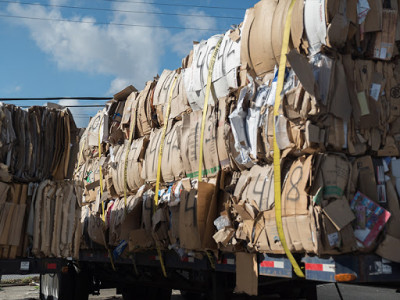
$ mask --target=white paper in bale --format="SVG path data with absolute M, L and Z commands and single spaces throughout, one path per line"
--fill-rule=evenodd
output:
M 219 98 L 228 95 L 229 88 L 238 88 L 237 75 L 237 69 L 240 65 L 240 40 L 235 42 L 231 39 L 230 35 L 230 31 L 225 33 L 225 34 L 220 47 L 214 66 L 212 78 L 213 86 L 218 99 Z
M 191 107 L 194 111 L 202 109 L 204 104 L 205 90 L 207 83 L 209 63 L 216 45 L 221 37 L 223 39 L 218 54 L 215 61 L 212 78 L 215 94 L 211 94 L 209 100 L 209 104 L 214 106 L 216 101 L 213 97 L 219 98 L 228 95 L 230 88 L 237 88 L 237 69 L 240 65 L 240 40 L 234 42 L 230 37 L 230 30 L 223 35 L 215 35 L 206 41 L 202 41 L 194 46 L 193 57 L 193 62 L 190 68 L 183 70 L 184 82 L 189 103 Z
M 251 151 L 252 157 L 257 158 L 257 150 L 258 140 L 257 142 L 258 134 L 258 129 L 262 124 L 262 118 L 261 111 L 262 107 L 266 105 L 271 88 L 267 86 L 262 86 L 258 89 L 255 101 L 251 107 L 249 107 L 249 111 L 248 115 L 246 119 L 249 135 L 249 140 Z
M 229 117 L 233 135 L 235 140 L 235 148 L 241 155 L 235 159 L 242 164 L 246 164 L 257 159 L 258 147 L 258 132 L 259 128 L 262 124 L 263 118 L 261 114 L 261 108 L 267 104 L 271 91 L 271 87 L 264 85 L 259 88 L 253 101 L 253 88 L 251 84 L 242 89 L 239 96 L 237 108 L 233 111 Z M 243 109 L 248 106 L 247 110 Z M 250 106 L 248 102 L 252 102 Z
M 244 164 L 250 163 L 251 159 L 249 155 L 251 152 L 250 142 L 249 139 L 250 139 L 246 120 L 248 112 L 244 108 L 244 99 L 252 97 L 252 90 L 249 86 L 245 86 L 240 92 L 237 108 L 229 115 L 229 118 L 233 135 L 235 140 L 235 148 L 240 154 L 236 159 L 239 163 Z
M 105 137 L 104 133 L 109 131 L 104 129 L 105 124 L 104 120 L 107 119 L 105 115 L 105 109 L 102 109 L 104 110 L 98 112 L 90 121 L 86 130 L 87 132 L 87 145 L 91 147 L 93 147 L 98 146 L 99 136 L 99 129 L 100 131 L 100 140 L 103 141 Z
M 310 47 L 309 49 L 312 55 L 319 52 L 322 45 L 326 44 L 326 28 L 325 5 L 325 0 L 306 0 L 304 8 L 304 25 L 307 37 Z

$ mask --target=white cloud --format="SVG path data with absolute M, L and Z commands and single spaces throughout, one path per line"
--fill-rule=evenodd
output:
M 9 21 L 27 27 L 38 48 L 47 53 L 60 69 L 80 71 L 88 73 L 109 75 L 113 76 L 107 93 L 111 95 L 130 84 L 141 90 L 145 83 L 162 70 L 160 65 L 161 59 L 165 52 L 175 53 L 183 57 L 189 53 L 192 47 L 192 41 L 210 37 L 214 32 L 190 30 L 170 31 L 164 28 L 135 27 L 64 22 L 41 21 L 25 19 L 11 20 Z M 158 16 L 149 14 L 135 14 L 124 12 L 115 12 L 108 18 L 103 14 L 97 19 L 90 15 L 91 11 L 73 11 L 74 15 L 66 17 L 59 8 L 48 8 L 40 6 L 26 6 L 16 3 L 7 5 L 7 12 L 12 15 L 27 16 L 35 18 L 72 19 L 77 21 L 157 25 L 162 25 Z M 193 28 L 216 28 L 216 20 L 212 18 L 187 17 L 180 16 L 174 25 Z M 122 10 L 159 11 L 157 7 L 151 5 L 113 2 L 112 8 Z M 67 0 L 48 0 L 52 4 L 64 4 L 70 2 Z M 183 11 L 188 14 L 206 14 L 197 9 Z
M 132 27 L 61 22 L 50 22 L 25 19 L 18 21 L 29 28 L 31 36 L 41 50 L 50 55 L 57 64 L 59 68 L 67 70 L 75 70 L 92 73 L 112 75 L 116 78 L 113 82 L 114 88 L 119 81 L 142 86 L 146 80 L 157 74 L 159 66 L 159 60 L 163 53 L 163 47 L 159 46 L 165 43 L 165 39 L 168 35 L 165 29 L 157 28 Z M 10 4 L 7 9 L 10 14 L 40 18 L 64 19 L 59 9 L 49 9 L 39 6 L 23 6 L 19 4 Z M 115 12 L 109 22 L 133 24 L 158 24 L 158 19 L 150 15 L 144 15 Z M 73 20 L 95 22 L 96 18 L 89 16 L 74 16 Z M 125 3 L 116 3 L 113 7 L 121 10 L 128 9 Z M 109 91 L 114 91 L 112 86 Z
M 187 29 L 173 36 L 170 40 L 170 46 L 174 52 L 184 57 L 189 53 L 193 46 L 193 42 L 200 38 L 206 39 L 217 33 L 214 31 L 202 31 L 200 32 L 196 30 Z M 180 16 L 179 21 L 184 27 L 188 28 L 217 29 L 217 23 L 215 18 L 205 17 L 190 17 Z M 184 12 L 187 14 L 206 16 L 206 15 L 203 11 L 196 9 L 191 9 Z

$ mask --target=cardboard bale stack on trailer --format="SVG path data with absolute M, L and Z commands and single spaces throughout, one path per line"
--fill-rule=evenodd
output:
M 228 32 L 194 44 L 193 49 L 178 70 L 165 70 L 140 91 L 131 86 L 118 93 L 110 103 L 92 119 L 80 142 L 81 152 L 76 181 L 81 181 L 85 247 L 94 247 L 93 241 L 110 249 L 118 245 L 116 255 L 151 249 L 175 249 L 180 256 L 205 255 L 205 251 L 244 253 L 237 256 L 237 268 L 245 266 L 240 261 L 255 262 L 255 253 L 285 254 L 276 226 L 273 155 L 274 129 L 280 154 L 281 198 L 283 231 L 290 252 L 314 255 L 353 253 L 375 253 L 389 260 L 400 262 L 398 248 L 400 236 L 398 223 L 400 190 L 398 166 L 400 122 L 398 89 L 400 84 L 397 42 L 400 38 L 397 1 L 329 1 L 295 1 L 290 27 L 289 51 L 285 70 L 278 70 L 281 54 L 282 38 L 291 1 L 274 1 L 264 0 L 246 12 L 244 22 Z M 278 71 L 285 72 L 281 99 L 276 98 Z M 212 83 L 207 105 L 205 104 L 208 77 Z M 273 113 L 275 101 L 281 101 L 277 117 Z M 238 290 L 256 293 L 251 287 L 238 286 Z M 210 76 L 214 50 L 219 47 Z M 199 162 L 203 170 L 199 178 Z
M 79 223 L 80 210 L 77 205 L 73 182 L 67 179 L 72 177 L 77 149 L 77 130 L 71 114 L 67 109 L 51 103 L 46 107 L 33 106 L 26 111 L 17 106 L 0 103 L 0 221 L 0 258 L 33 257 L 68 257 L 79 253 L 80 234 L 74 235 Z M 75 249 L 73 249 L 73 240 L 74 236 L 78 238 Z

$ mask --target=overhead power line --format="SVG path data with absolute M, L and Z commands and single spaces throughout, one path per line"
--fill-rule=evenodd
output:
M 145 4 L 163 6 L 182 7 L 198 8 L 215 9 L 234 10 L 238 10 L 243 11 L 247 9 L 245 8 L 231 7 L 209 6 L 203 5 L 180 4 L 163 3 L 155 2 L 133 1 L 125 0 L 100 0 L 102 1 L 113 2 L 130 3 L 141 4 Z
M 61 22 L 78 23 L 91 24 L 102 25 L 125 26 L 131 27 L 152 28 L 178 29 L 187 30 L 210 31 L 219 32 L 226 31 L 222 29 L 202 28 L 195 28 L 175 26 L 152 25 L 134 24 L 119 23 L 115 23 L 84 21 L 77 20 L 61 19 L 45 18 L 33 17 L 13 15 L 10 15 L 0 14 L 0 18 L 8 18 L 25 19 L 43 21 L 52 21 Z
M 110 100 L 114 98 L 112 97 L 47 97 L 43 98 L 0 98 L 0 101 L 28 101 L 55 100 Z
M 61 5 L 42 3 L 34 3 L 14 1 L 4 0 L 0 0 L 1 3 L 5 3 L 18 4 L 35 6 L 52 7 L 62 8 L 75 9 L 86 10 L 103 11 L 120 12 L 138 14 L 142 14 L 165 15 L 173 16 L 196 17 L 209 18 L 236 19 L 241 20 L 241 17 L 223 16 L 207 15 L 195 14 L 173 13 L 162 12 L 146 11 L 125 10 L 117 9 L 102 8 L 90 7 L 72 6 L 66 5 Z

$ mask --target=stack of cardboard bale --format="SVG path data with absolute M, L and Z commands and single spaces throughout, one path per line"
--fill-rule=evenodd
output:
M 79 223 L 80 209 L 76 208 L 76 199 L 73 182 L 65 180 L 72 177 L 77 149 L 77 130 L 71 114 L 68 110 L 55 104 L 50 104 L 46 107 L 33 106 L 26 111 L 17 106 L 0 103 L 0 232 L 0 257 L 5 258 L 27 257 L 32 255 L 41 256 L 70 257 L 73 253 L 73 243 L 74 233 Z M 76 241 L 75 253 L 79 253 L 79 241 Z M 77 239 L 82 235 L 76 234 Z
M 76 180 L 81 182 L 83 210 L 82 215 L 88 248 L 94 242 L 108 246 L 128 247 L 128 251 L 137 251 L 154 247 L 175 249 L 182 255 L 216 249 L 233 252 L 284 253 L 276 228 L 274 204 L 273 129 L 281 154 L 282 202 L 283 230 L 291 252 L 318 254 L 339 254 L 357 251 L 374 252 L 388 259 L 400 261 L 399 253 L 395 249 L 400 245 L 399 214 L 400 174 L 398 170 L 400 143 L 399 93 L 400 79 L 397 42 L 400 38 L 397 1 L 366 0 L 362 1 L 330 0 L 322 1 L 308 0 L 295 2 L 290 30 L 289 52 L 284 84 L 279 116 L 274 118 L 273 113 L 282 40 L 290 0 L 263 0 L 247 11 L 243 23 L 223 35 L 217 35 L 194 45 L 193 50 L 182 62 L 182 68 L 173 71 L 165 70 L 139 92 L 131 86 L 115 95 L 113 100 L 92 119 L 80 142 L 82 157 L 79 164 Z M 208 107 L 204 106 L 209 64 L 219 39 L 223 39 L 212 72 L 212 85 Z M 198 182 L 202 119 L 205 110 L 202 181 Z M 155 206 L 155 190 L 158 164 L 161 168 L 159 200 Z

